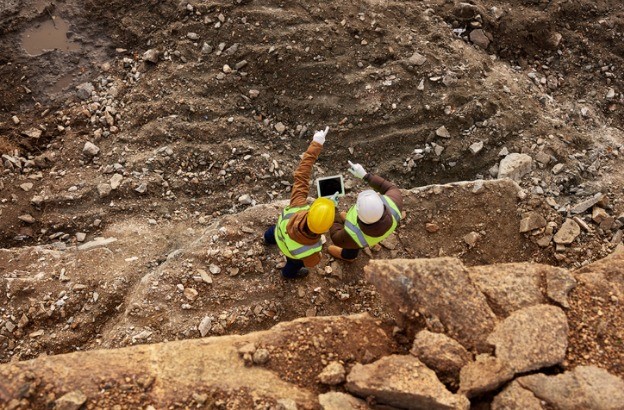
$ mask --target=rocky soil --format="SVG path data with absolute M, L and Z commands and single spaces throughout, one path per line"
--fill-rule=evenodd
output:
M 595 262 L 613 253 L 624 235 L 624 86 L 622 82 L 624 7 L 621 1 L 434 1 L 420 2 L 366 1 L 333 3 L 253 1 L 202 2 L 42 1 L 12 0 L 0 6 L 0 362 L 16 362 L 47 355 L 267 330 L 281 321 L 318 316 L 369 313 L 392 341 L 381 356 L 407 353 L 422 329 L 448 334 L 472 353 L 491 354 L 474 363 L 500 364 L 490 350 L 498 339 L 461 338 L 448 321 L 468 312 L 458 305 L 447 317 L 418 311 L 435 307 L 435 296 L 399 306 L 383 296 L 383 286 L 363 274 L 381 260 L 455 257 L 453 272 L 464 272 L 486 314 L 468 316 L 486 338 L 501 320 L 529 306 L 553 303 L 564 311 L 569 334 L 564 356 L 541 364 L 548 376 L 569 377 L 579 366 L 594 365 L 624 377 L 621 272 L 610 262 Z M 345 211 L 363 185 L 345 172 L 348 158 L 404 187 L 405 217 L 401 230 L 348 266 L 325 256 L 320 266 L 304 281 L 285 282 L 276 273 L 283 261 L 275 249 L 265 247 L 259 238 L 289 196 L 292 172 L 315 130 L 329 125 L 331 129 L 313 177 L 344 173 L 348 193 L 339 206 Z M 67 48 L 30 53 L 25 50 L 27 35 L 51 21 L 58 30 L 68 21 Z M 454 394 L 458 388 L 476 405 L 493 403 L 494 393 L 481 387 L 461 387 L 457 374 L 460 368 L 436 374 Z M 530 383 L 512 376 L 507 365 L 500 368 L 510 397 L 526 396 Z M 561 294 L 572 281 L 551 278 L 569 268 L 577 285 L 566 299 Z M 495 263 L 538 262 L 538 268 L 497 268 Z M 549 277 L 561 288 L 555 296 L 548 288 Z M 296 377 L 286 381 L 309 389 Z

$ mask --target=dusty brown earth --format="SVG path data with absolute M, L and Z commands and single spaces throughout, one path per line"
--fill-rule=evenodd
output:
M 426 2 L 354 1 L 333 3 L 256 1 L 176 2 L 73 1 L 51 2 L 9 0 L 0 4 L 0 156 L 0 294 L 0 362 L 23 360 L 46 354 L 199 337 L 198 325 L 207 317 L 209 335 L 246 333 L 299 317 L 369 312 L 392 328 L 394 318 L 361 275 L 368 258 L 459 256 L 468 266 L 530 260 L 576 269 L 611 253 L 622 240 L 624 179 L 624 88 L 621 76 L 624 51 L 624 6 L 621 1 L 434 1 Z M 348 158 L 408 189 L 404 225 L 394 237 L 350 266 L 325 258 L 320 268 L 303 282 L 284 282 L 276 272 L 282 260 L 275 250 L 263 246 L 259 238 L 289 194 L 292 171 L 315 130 L 329 125 L 331 129 L 314 175 L 345 174 L 349 194 L 340 205 L 345 210 L 363 186 L 345 173 Z M 571 297 L 570 327 L 577 329 L 570 350 L 570 364 L 595 363 L 623 376 L 622 334 L 613 330 L 622 304 L 604 289 L 580 288 Z M 474 186 L 414 189 L 419 186 L 495 178 L 502 151 L 524 153 L 534 158 L 531 172 L 518 180 L 522 193 L 511 187 L 473 192 Z M 53 17 L 69 22 L 71 51 L 51 50 L 30 56 L 24 48 L 24 36 Z M 560 246 L 549 240 L 567 218 L 578 217 L 582 230 L 570 245 Z M 529 210 L 540 213 L 552 225 L 519 234 L 518 225 Z M 595 205 L 608 215 L 592 218 L 593 207 L 574 215 L 569 208 L 599 192 L 606 196 Z M 75 248 L 100 236 L 118 241 L 82 251 Z M 87 140 L 100 148 L 96 156 L 82 153 Z M 396 340 L 405 348 L 412 336 L 398 331 Z M 81 92 L 74 87 L 91 82 L 94 92 Z M 111 189 L 112 176 L 120 175 L 119 187 Z

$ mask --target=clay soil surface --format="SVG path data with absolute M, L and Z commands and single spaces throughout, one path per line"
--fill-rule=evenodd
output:
M 303 316 L 369 312 L 393 327 L 393 316 L 361 275 L 367 258 L 458 256 L 468 265 L 532 260 L 574 268 L 608 255 L 621 240 L 624 221 L 624 98 L 624 5 L 621 0 L 435 1 L 407 2 L 372 0 L 334 2 L 254 0 L 216 1 L 51 1 L 11 0 L 0 3 L 0 297 L 0 361 L 23 360 L 46 354 L 199 337 L 198 324 L 208 317 L 210 335 L 244 333 Z M 280 255 L 260 242 L 262 233 L 277 218 L 277 201 L 289 198 L 293 172 L 315 129 L 331 128 L 313 176 L 344 174 L 349 194 L 340 205 L 345 211 L 363 185 L 346 173 L 348 158 L 406 188 L 492 178 L 505 151 L 532 155 L 532 171 L 518 181 L 524 192 L 519 196 L 503 192 L 483 203 L 467 193 L 419 205 L 417 193 L 405 210 L 408 223 L 388 245 L 376 248 L 351 266 L 324 257 L 323 264 L 301 283 L 284 282 L 279 276 Z M 549 232 L 519 235 L 516 224 L 526 211 L 537 211 L 559 228 L 570 207 L 598 193 L 605 195 L 598 205 L 610 216 L 608 225 L 592 219 L 591 209 L 577 216 L 588 226 L 570 246 L 537 243 Z M 609 341 L 609 355 L 595 349 L 596 343 L 579 343 L 570 362 L 601 364 L 623 377 L 623 341 L 602 335 Z M 65 30 L 54 51 L 30 42 L 35 31 Z M 578 291 L 573 296 L 574 321 L 594 305 L 596 294 Z M 102 236 L 118 240 L 88 252 L 74 253 L 74 247 Z M 470 246 L 464 236 L 473 232 L 481 239 Z M 398 331 L 397 340 L 406 347 L 410 338 Z M 426 224 L 441 227 L 434 240 Z M 607 312 L 622 315 L 621 301 Z M 98 151 L 84 150 L 89 141 Z

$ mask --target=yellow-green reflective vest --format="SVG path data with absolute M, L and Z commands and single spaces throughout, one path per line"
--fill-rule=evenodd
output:
M 390 211 L 393 220 L 392 225 L 382 236 L 376 237 L 368 236 L 359 228 L 357 220 L 357 211 L 355 206 L 352 206 L 349 210 L 344 225 L 347 232 L 352 239 L 362 248 L 371 247 L 382 241 L 395 231 L 401 218 L 401 214 L 398 207 L 396 205 L 389 197 L 382 195 L 381 198 L 384 204 Z
M 307 210 L 311 207 L 308 205 L 303 206 L 293 207 L 288 207 L 284 209 L 278 219 L 275 230 L 275 239 L 280 249 L 288 258 L 295 259 L 302 259 L 322 250 L 322 241 L 320 240 L 314 244 L 310 245 L 304 245 L 300 244 L 289 237 L 286 228 L 291 217 L 296 213 L 303 210 Z

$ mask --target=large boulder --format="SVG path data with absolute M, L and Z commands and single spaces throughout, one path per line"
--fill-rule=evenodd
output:
M 571 371 L 555 376 L 548 376 L 540 373 L 516 379 L 521 387 L 530 391 L 534 396 L 547 403 L 549 408 L 555 408 L 561 410 L 589 409 L 594 410 L 624 410 L 624 380 L 613 375 L 605 370 L 592 366 L 580 366 Z
M 514 373 L 508 364 L 495 357 L 485 354 L 477 355 L 476 361 L 470 363 L 461 369 L 460 376 L 460 386 L 459 393 L 465 394 L 468 397 L 473 397 L 496 389 L 513 378 Z
M 367 279 L 376 286 L 386 301 L 397 309 L 408 312 L 408 318 L 416 319 L 418 314 L 424 316 L 432 330 L 445 333 L 469 349 L 476 349 L 480 351 L 488 351 L 489 347 L 484 340 L 494 327 L 496 317 L 490 308 L 484 296 L 472 283 L 465 268 L 459 260 L 452 258 L 434 258 L 436 259 L 390 260 L 371 260 L 365 268 Z
M 369 410 L 370 408 L 365 401 L 356 398 L 348 394 L 337 392 L 329 392 L 324 394 L 320 394 L 318 397 L 319 404 L 323 410 Z
M 555 365 L 560 363 L 564 360 L 568 342 L 567 334 L 568 330 L 568 322 L 565 314 L 559 307 L 548 305 L 536 305 L 516 311 L 502 322 L 498 324 L 492 333 L 487 339 L 495 348 L 497 358 L 510 366 L 515 373 L 520 373 Z
M 416 357 L 428 367 L 435 371 L 442 382 L 455 386 L 458 380 L 461 368 L 471 361 L 471 355 L 461 344 L 449 337 L 443 334 L 422 330 L 416 336 L 410 353 Z
M 365 398 L 373 395 L 379 403 L 406 409 L 448 410 L 453 409 L 469 409 L 470 403 L 464 396 L 452 394 L 438 379 L 433 371 L 427 367 L 415 357 L 408 355 L 393 355 L 382 358 L 371 364 L 366 365 L 356 364 L 347 377 L 346 389 L 353 394 Z
M 491 410 L 545 410 L 540 399 L 539 399 L 528 390 L 524 389 L 517 381 L 513 381 L 500 393 L 492 400 Z
M 495 309 L 496 313 L 507 316 L 514 311 L 526 307 L 544 303 L 544 298 L 540 289 L 542 272 L 550 267 L 542 265 L 531 265 L 523 263 L 514 263 L 510 264 L 503 264 L 479 266 L 469 268 L 469 276 L 477 288 L 484 294 Z
M 569 306 L 567 296 L 570 291 L 576 284 L 574 277 L 566 269 L 540 264 L 518 263 L 477 266 L 468 268 L 470 278 L 477 288 L 486 296 L 489 303 L 497 315 L 506 316 L 519 309 L 526 307 L 545 303 L 547 298 L 565 307 Z M 546 291 L 544 296 L 542 289 L 546 283 Z

